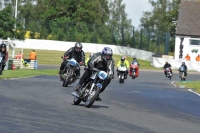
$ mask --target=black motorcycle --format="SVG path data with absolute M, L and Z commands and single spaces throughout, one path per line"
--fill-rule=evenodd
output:
M 179 76 L 181 79 L 181 81 L 185 81 L 186 80 L 185 73 L 185 69 L 182 65 L 179 70 Z
M 90 108 L 93 104 L 99 95 L 100 92 L 102 88 L 102 85 L 104 81 L 107 77 L 107 73 L 104 71 L 97 70 L 93 70 L 93 72 L 89 79 L 82 85 L 80 90 L 79 93 L 75 92 L 70 93 L 74 96 L 73 104 L 76 105 L 80 104 L 81 101 L 85 102 L 85 107 Z
M 0 74 L 2 72 L 3 62 L 3 57 L 0 57 Z
M 77 76 L 75 72 L 76 70 L 76 65 L 78 64 L 76 60 L 72 58 L 72 59 L 67 60 L 68 62 L 60 76 L 61 81 L 63 82 L 63 86 L 66 87 L 71 84 L 75 82 L 77 80 Z M 62 59 L 64 58 L 62 57 L 61 57 Z

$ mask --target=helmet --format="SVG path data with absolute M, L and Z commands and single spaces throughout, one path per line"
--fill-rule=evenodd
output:
M 185 65 L 185 62 L 182 62 L 182 65 Z
M 133 56 L 133 60 L 136 60 L 135 56 L 134 58 Z
M 78 52 L 80 52 L 81 51 L 83 47 L 81 43 L 79 42 L 77 42 L 74 47 L 75 47 L 75 51 Z
M 90 58 L 95 54 L 91 53 L 90 56 Z
M 122 58 L 121 56 L 121 61 L 124 62 L 125 60 L 124 55 Z
M 101 54 L 102 59 L 106 61 L 111 59 L 113 54 L 113 53 L 112 49 L 108 47 L 104 47 Z
M 3 48 L 5 48 L 6 51 L 6 44 L 1 44 L 0 46 L 1 50 Z

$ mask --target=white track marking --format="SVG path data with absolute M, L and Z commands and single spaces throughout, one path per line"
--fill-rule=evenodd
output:
M 176 87 L 176 85 L 174 83 L 177 81 L 172 81 L 171 84 Z
M 198 94 L 198 93 L 193 91 L 192 89 L 188 89 L 188 91 L 189 91 L 196 94 L 196 95 L 200 96 L 200 94 Z

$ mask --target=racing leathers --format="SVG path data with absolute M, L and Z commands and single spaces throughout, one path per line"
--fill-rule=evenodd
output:
M 126 68 L 125 80 L 126 79 L 127 79 L 128 72 L 129 64 L 128 62 L 125 61 L 127 60 L 123 61 L 120 60 L 117 65 L 117 73 L 118 71 L 117 75 L 119 75 L 118 68 L 118 67 L 123 66 L 127 67 Z
M 89 78 L 93 71 L 93 69 L 103 70 L 103 71 L 107 72 L 108 76 L 108 78 L 104 80 L 104 82 L 102 86 L 101 92 L 99 93 L 102 93 L 110 82 L 114 77 L 114 67 L 115 65 L 114 60 L 112 57 L 111 59 L 107 61 L 103 60 L 101 56 L 101 52 L 97 52 L 99 53 L 94 54 L 88 62 L 88 67 L 82 76 L 80 80 L 78 85 L 74 88 L 75 91 L 79 91 L 79 90 L 84 82 Z
M 183 73 L 184 71 L 184 76 L 187 76 L 187 65 L 183 64 L 185 65 L 182 64 L 178 70 L 180 74 L 181 70 L 181 67 L 185 67 L 184 68 L 183 71 L 184 69 Z
M 3 51 L 0 50 L 0 57 L 2 57 L 2 62 L 1 61 L 0 63 L 2 63 L 2 66 L 2 67 L 0 71 L 0 75 L 2 75 L 2 73 L 6 65 L 6 63 L 8 59 L 8 51 L 7 50 Z
M 171 64 L 167 63 L 163 66 L 165 76 L 167 77 L 166 67 L 167 68 L 169 68 L 172 75 L 173 73 L 172 74 Z
M 68 59 L 74 58 L 79 64 L 76 65 L 76 70 L 75 72 L 78 77 L 80 76 L 80 65 L 82 65 L 84 63 L 85 59 L 85 54 L 83 50 L 82 50 L 79 52 L 76 51 L 74 47 L 71 48 L 67 51 L 65 52 L 63 61 L 60 67 L 60 71 L 59 73 L 60 75 L 61 71 L 65 70 L 65 68 L 68 62 Z

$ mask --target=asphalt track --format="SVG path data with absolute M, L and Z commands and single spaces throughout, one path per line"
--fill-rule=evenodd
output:
M 72 105 L 73 97 L 70 95 L 75 84 L 73 84 L 68 87 L 62 87 L 58 77 L 50 76 L 41 76 L 29 78 L 6 80 L 0 80 L 0 133 L 78 133 L 89 133 L 87 132 L 96 133 L 177 133 L 200 133 L 200 97 L 197 95 L 188 91 L 187 89 L 174 87 L 170 82 L 179 80 L 176 72 L 171 80 L 167 79 L 162 72 L 156 72 L 142 71 L 137 79 L 133 80 L 129 77 L 124 84 L 120 84 L 117 77 L 113 80 L 107 88 L 101 95 L 102 101 L 98 102 L 95 102 L 91 109 L 85 108 L 83 102 L 78 106 Z M 200 76 L 199 74 L 191 74 L 189 72 L 187 80 L 198 80 Z

